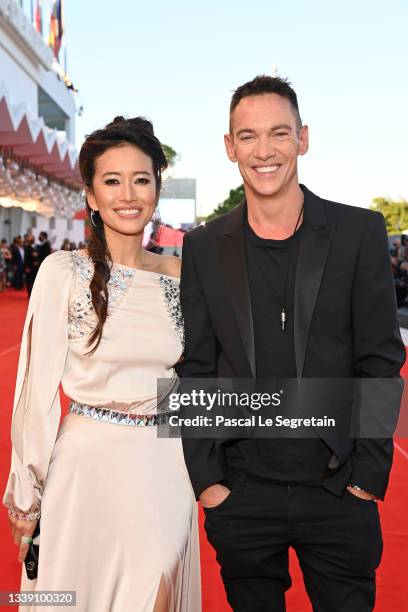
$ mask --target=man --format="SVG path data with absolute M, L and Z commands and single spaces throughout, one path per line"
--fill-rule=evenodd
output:
M 181 295 L 186 337 L 185 357 L 179 368 L 181 377 L 237 378 L 270 381 L 320 379 L 374 381 L 388 378 L 397 390 L 388 415 L 395 424 L 401 392 L 399 372 L 406 356 L 397 325 L 395 299 L 384 221 L 379 213 L 323 200 L 298 182 L 297 158 L 308 151 L 308 128 L 301 122 L 296 94 L 287 81 L 262 75 L 236 89 L 230 105 L 230 132 L 224 136 L 228 158 L 237 163 L 244 182 L 245 201 L 228 214 L 194 230 L 184 238 Z M 320 612 L 365 612 L 373 609 L 375 598 L 375 572 L 382 555 L 381 531 L 376 500 L 384 498 L 392 461 L 393 444 L 389 437 L 326 436 L 318 431 L 312 437 L 281 439 L 249 435 L 234 439 L 183 439 L 185 459 L 195 493 L 205 511 L 207 536 L 215 548 L 230 605 L 235 612 L 285 611 L 285 592 L 291 584 L 288 568 L 288 550 L 291 545 L 297 553 L 313 609 Z M 329 402 L 317 399 L 312 407 L 319 414 L 332 406 L 337 417 L 352 421 L 354 396 L 346 405 L 332 395 Z M 362 383 L 360 396 L 366 392 Z
M 37 247 L 38 259 L 38 268 L 44 260 L 51 252 L 51 245 L 48 239 L 48 235 L 45 231 L 41 231 L 39 235 L 39 243 Z
M 25 234 L 24 247 L 24 266 L 26 285 L 28 296 L 30 297 L 36 276 L 39 267 L 37 250 L 35 244 L 35 236 L 31 233 Z
M 22 289 L 24 282 L 24 251 L 23 240 L 20 235 L 15 237 L 11 246 L 12 259 L 13 267 L 13 282 L 12 284 L 15 289 Z
M 9 247 L 6 239 L 2 239 L 0 248 L 2 252 L 4 260 L 4 267 L 5 265 L 4 274 L 4 289 L 10 285 L 9 280 L 12 276 L 13 272 L 13 259 L 11 251 Z

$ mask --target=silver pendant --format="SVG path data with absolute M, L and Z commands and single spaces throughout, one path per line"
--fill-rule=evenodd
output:
M 285 331 L 286 313 L 285 307 L 283 306 L 282 305 L 280 315 L 281 327 L 282 331 Z

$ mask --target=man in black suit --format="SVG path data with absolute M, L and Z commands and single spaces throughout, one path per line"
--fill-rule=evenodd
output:
M 13 241 L 11 247 L 13 270 L 13 280 L 12 284 L 15 289 L 22 289 L 24 282 L 24 250 L 23 241 L 21 236 L 16 236 Z
M 26 285 L 28 296 L 32 295 L 31 294 L 32 290 L 38 269 L 39 266 L 38 261 L 38 255 L 37 250 L 35 244 L 35 236 L 30 233 L 24 236 L 24 265 Z
M 181 284 L 181 297 L 186 339 L 184 360 L 179 367 L 181 378 L 251 378 L 269 386 L 273 381 L 344 380 L 353 382 L 353 395 L 338 398 L 332 391 L 324 400 L 314 399 L 306 409 L 321 414 L 329 410 L 347 423 L 353 422 L 355 405 L 360 405 L 357 430 L 367 430 L 363 421 L 368 412 L 381 419 L 376 401 L 384 395 L 381 384 L 390 381 L 385 402 L 388 421 L 395 425 L 398 414 L 402 383 L 398 374 L 406 356 L 397 324 L 395 299 L 384 220 L 380 213 L 324 200 L 298 183 L 297 158 L 308 151 L 308 128 L 301 122 L 296 94 L 284 79 L 260 76 L 236 89 L 230 105 L 230 132 L 224 136 L 228 158 L 237 163 L 244 182 L 245 201 L 229 213 L 189 233 L 184 239 Z M 204 509 L 208 539 L 216 550 L 229 603 L 236 612 L 285 611 L 285 592 L 291 584 L 288 568 L 288 549 L 294 547 L 302 569 L 306 588 L 316 612 L 366 612 L 373 609 L 375 598 L 375 571 L 381 559 L 382 541 L 377 502 L 385 496 L 394 449 L 391 435 L 365 436 L 317 433 L 301 438 L 262 438 L 252 433 L 235 439 L 183 438 L 184 455 L 194 490 Z
M 51 252 L 51 245 L 48 239 L 48 234 L 42 230 L 39 235 L 39 243 L 37 247 L 38 259 L 38 268 L 44 260 Z

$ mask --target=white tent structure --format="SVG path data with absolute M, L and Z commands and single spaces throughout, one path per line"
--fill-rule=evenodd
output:
M 75 214 L 84 206 L 81 194 L 81 183 L 74 140 L 76 110 L 73 89 L 69 89 L 61 76 L 61 69 L 53 58 L 52 50 L 47 46 L 17 2 L 0 0 L 0 238 L 11 239 L 14 235 L 23 234 L 31 230 L 35 234 L 45 229 L 53 239 L 57 248 L 64 237 L 77 242 L 84 238 L 84 221 L 75 220 Z

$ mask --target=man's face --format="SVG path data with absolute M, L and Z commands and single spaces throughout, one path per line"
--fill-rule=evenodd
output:
M 228 156 L 231 161 L 237 162 L 247 191 L 251 192 L 258 197 L 270 197 L 286 191 L 291 186 L 297 184 L 297 157 L 306 153 L 308 149 L 308 126 L 299 127 L 296 120 L 296 116 L 288 99 L 276 94 L 263 94 L 243 98 L 234 110 L 231 117 L 231 133 L 225 135 L 224 139 Z

